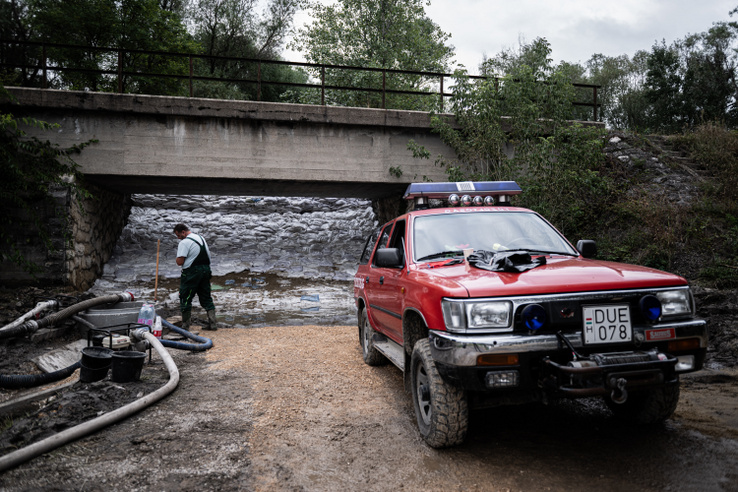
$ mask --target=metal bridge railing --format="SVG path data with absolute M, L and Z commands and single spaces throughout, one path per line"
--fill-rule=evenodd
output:
M 111 92 L 195 96 L 195 82 L 215 82 L 235 84 L 247 84 L 255 87 L 255 100 L 262 101 L 264 88 L 269 86 L 318 91 L 321 106 L 329 104 L 325 95 L 330 91 L 347 91 L 381 96 L 375 105 L 383 109 L 387 109 L 388 96 L 405 96 L 436 97 L 436 103 L 427 107 L 443 112 L 445 99 L 454 95 L 446 90 L 448 81 L 457 78 L 454 74 L 286 61 L 187 53 L 85 46 L 17 40 L 0 40 L 0 81 L 7 82 L 13 74 L 21 76 L 22 85 L 47 88 L 54 80 L 61 89 L 69 89 L 73 87 L 60 85 L 58 74 L 86 74 L 98 79 L 101 87 L 81 87 L 86 90 L 99 90 Z M 573 84 L 581 99 L 573 103 L 577 112 L 576 119 L 598 120 L 599 103 L 596 85 Z M 328 83 L 326 73 L 357 72 L 382 76 L 378 86 L 347 86 Z M 314 77 L 306 82 L 272 79 L 264 76 L 264 66 L 278 66 L 301 67 Z M 195 69 L 196 64 L 230 63 L 250 67 L 245 77 L 212 76 Z M 141 89 L 141 84 L 133 83 L 145 79 L 186 81 L 186 95 L 179 89 L 175 93 Z M 416 78 L 415 83 L 425 90 L 395 89 L 389 79 L 402 76 Z M 60 49 L 76 55 L 77 63 L 64 66 L 52 61 Z M 179 60 L 167 73 L 157 69 L 156 61 Z M 472 79 L 484 79 L 490 77 L 467 75 Z M 578 108 L 590 108 L 584 113 Z M 148 62 L 140 63 L 148 56 Z M 138 66 L 132 61 L 138 59 Z

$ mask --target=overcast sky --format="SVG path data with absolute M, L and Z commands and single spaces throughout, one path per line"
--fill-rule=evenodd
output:
M 738 20 L 738 16 L 729 17 L 729 12 L 738 6 L 738 0 L 620 0 L 616 2 L 595 0 L 431 0 L 431 5 L 426 8 L 426 13 L 444 31 L 452 35 L 450 42 L 455 48 L 456 62 L 465 65 L 470 73 L 478 73 L 477 68 L 485 53 L 491 57 L 506 48 L 517 47 L 519 38 L 529 42 L 538 37 L 546 37 L 552 48 L 555 62 L 564 61 L 583 64 L 596 52 L 607 56 L 632 55 L 638 50 L 650 50 L 654 43 L 664 39 L 668 44 L 687 35 L 706 31 L 717 21 Z M 295 17 L 297 26 L 310 18 L 304 13 Z M 284 59 L 297 60 L 298 55 L 286 51 Z

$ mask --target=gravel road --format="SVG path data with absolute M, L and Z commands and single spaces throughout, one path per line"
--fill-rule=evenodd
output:
M 489 490 L 613 491 L 628 490 L 738 490 L 738 416 L 734 410 L 738 395 L 738 370 L 705 370 L 683 378 L 682 398 L 675 417 L 656 429 L 628 428 L 613 422 L 604 406 L 588 400 L 543 407 L 535 405 L 473 412 L 469 440 L 457 449 L 437 450 L 425 446 L 416 429 L 409 395 L 405 393 L 401 373 L 392 366 L 370 367 L 362 363 L 355 326 L 303 326 L 221 330 L 211 333 L 215 348 L 203 353 L 171 351 L 181 373 L 180 386 L 167 398 L 127 420 L 6 471 L 0 478 L 1 490 L 169 491 L 250 490 L 280 491 Z M 72 385 L 73 391 L 99 395 L 143 393 L 150 390 L 130 383 L 117 384 L 106 381 Z M 156 356 L 144 366 L 141 384 L 156 388 L 168 379 L 162 361 Z M 48 401 L 39 420 L 52 419 L 72 398 Z M 6 441 L 12 427 L 0 436 Z

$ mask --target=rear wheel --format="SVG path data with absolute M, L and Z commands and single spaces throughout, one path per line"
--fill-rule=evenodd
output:
M 386 357 L 375 348 L 373 340 L 374 331 L 369 321 L 366 309 L 363 309 L 359 318 L 359 335 L 363 358 L 365 363 L 371 366 L 379 366 L 387 363 Z
M 673 384 L 659 388 L 637 392 L 631 392 L 624 403 L 616 403 L 608 396 L 604 397 L 606 403 L 617 419 L 632 423 L 644 425 L 660 423 L 671 417 L 677 407 L 680 391 L 678 382 Z
M 465 439 L 468 427 L 468 406 L 465 392 L 461 389 L 446 383 L 441 377 L 431 356 L 429 341 L 427 338 L 418 341 L 414 347 L 411 360 L 411 380 L 413 401 L 418 425 L 421 435 L 428 445 L 435 448 L 447 447 L 461 444 Z

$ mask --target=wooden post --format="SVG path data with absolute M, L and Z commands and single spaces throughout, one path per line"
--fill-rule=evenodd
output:
M 157 250 L 156 265 L 155 284 L 154 301 L 156 302 L 157 299 L 158 281 L 159 257 L 160 245 L 160 240 L 161 239 L 157 240 Z

